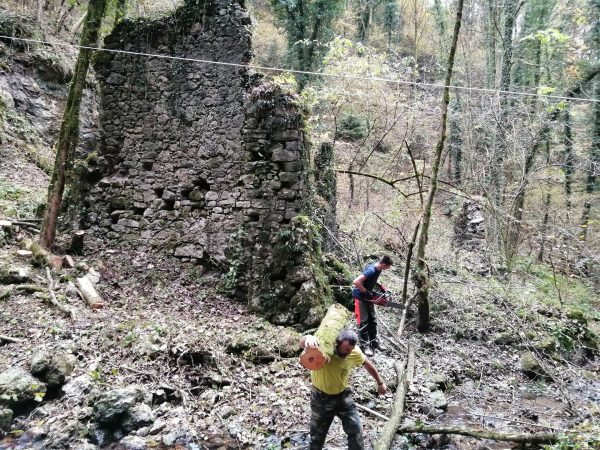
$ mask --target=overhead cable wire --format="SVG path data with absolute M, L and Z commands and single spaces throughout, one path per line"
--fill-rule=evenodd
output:
M 386 83 L 419 87 L 427 87 L 437 89 L 448 89 L 487 93 L 497 95 L 522 96 L 589 103 L 600 103 L 600 99 L 563 96 L 517 91 L 449 85 L 393 79 L 380 77 L 369 77 L 347 74 L 335 74 L 276 67 L 272 67 L 248 64 L 192 58 L 161 54 L 157 54 L 105 48 L 79 45 L 62 42 L 54 42 L 25 38 L 19 38 L 0 34 L 0 39 L 4 39 L 45 45 L 49 46 L 68 47 L 101 52 L 105 52 L 161 59 L 165 59 L 221 66 L 243 68 L 257 70 L 299 74 L 362 81 L 382 82 Z

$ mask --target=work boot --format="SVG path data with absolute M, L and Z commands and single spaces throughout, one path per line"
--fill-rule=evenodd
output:
M 387 349 L 379 340 L 375 340 L 371 342 L 371 347 L 373 350 L 377 350 L 381 352 L 385 352 Z
M 368 346 L 361 346 L 361 349 L 364 355 L 368 357 L 372 357 L 374 354 L 373 350 Z

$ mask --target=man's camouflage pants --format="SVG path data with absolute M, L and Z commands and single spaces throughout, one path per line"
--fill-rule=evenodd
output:
M 314 387 L 311 392 L 311 408 L 312 412 L 310 426 L 310 443 L 309 450 L 321 450 L 325 442 L 327 434 L 334 417 L 337 415 L 341 420 L 343 428 L 347 435 L 349 450 L 364 450 L 364 441 L 361 420 L 356 407 L 351 397 L 351 390 L 347 389 L 341 393 L 336 395 L 329 395 L 317 390 Z

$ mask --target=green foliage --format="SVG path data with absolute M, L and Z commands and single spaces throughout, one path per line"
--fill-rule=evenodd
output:
M 560 435 L 557 443 L 550 445 L 545 445 L 541 447 L 545 450 L 590 450 L 600 448 L 600 428 L 598 424 L 594 424 L 591 420 L 587 419 L 582 423 L 577 425 L 568 433 Z M 595 411 L 591 411 L 591 413 L 597 415 L 599 411 L 597 405 L 594 405 Z
M 43 192 L 34 190 L 27 188 L 18 186 L 8 180 L 0 180 L 0 216 L 16 218 L 29 218 L 34 217 L 35 210 L 39 203 L 44 201 Z
M 245 249 L 244 245 L 246 238 L 246 234 L 243 228 L 241 228 L 230 237 L 228 263 L 229 267 L 228 271 L 221 280 L 217 288 L 218 292 L 225 294 L 232 294 L 238 286 L 244 264 Z
M 593 287 L 587 284 L 584 280 L 577 278 L 571 278 L 559 273 L 555 274 L 549 266 L 536 262 L 531 259 L 520 257 L 515 262 L 515 270 L 521 271 L 534 277 L 532 280 L 536 290 L 534 296 L 536 300 L 554 306 L 559 307 L 564 306 L 567 310 L 576 309 L 583 311 L 586 316 L 590 318 L 600 319 L 600 299 L 595 293 Z M 562 299 L 563 305 L 560 304 Z
M 353 141 L 364 139 L 368 133 L 368 122 L 366 118 L 360 114 L 354 111 L 349 111 L 344 113 L 343 113 L 339 119 L 336 137 Z
M 387 0 L 384 7 L 383 18 L 383 30 L 387 38 L 388 46 L 391 46 L 399 34 L 400 18 L 400 13 L 399 6 L 397 0 Z
M 314 71 L 320 68 L 323 57 L 328 49 L 327 45 L 334 35 L 332 25 L 333 21 L 343 9 L 345 2 L 341 0 L 272 0 L 271 2 L 276 16 L 286 31 L 288 42 L 288 62 L 291 68 L 306 71 Z M 301 91 L 310 78 L 306 76 L 299 76 L 298 83 Z

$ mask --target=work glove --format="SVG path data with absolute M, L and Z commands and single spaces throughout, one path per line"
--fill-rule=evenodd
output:
M 373 296 L 373 292 L 372 292 L 368 290 L 362 294 L 364 300 L 372 300 Z
M 318 348 L 319 344 L 319 339 L 314 336 L 310 335 L 306 335 L 304 341 L 304 347 L 307 348 Z

